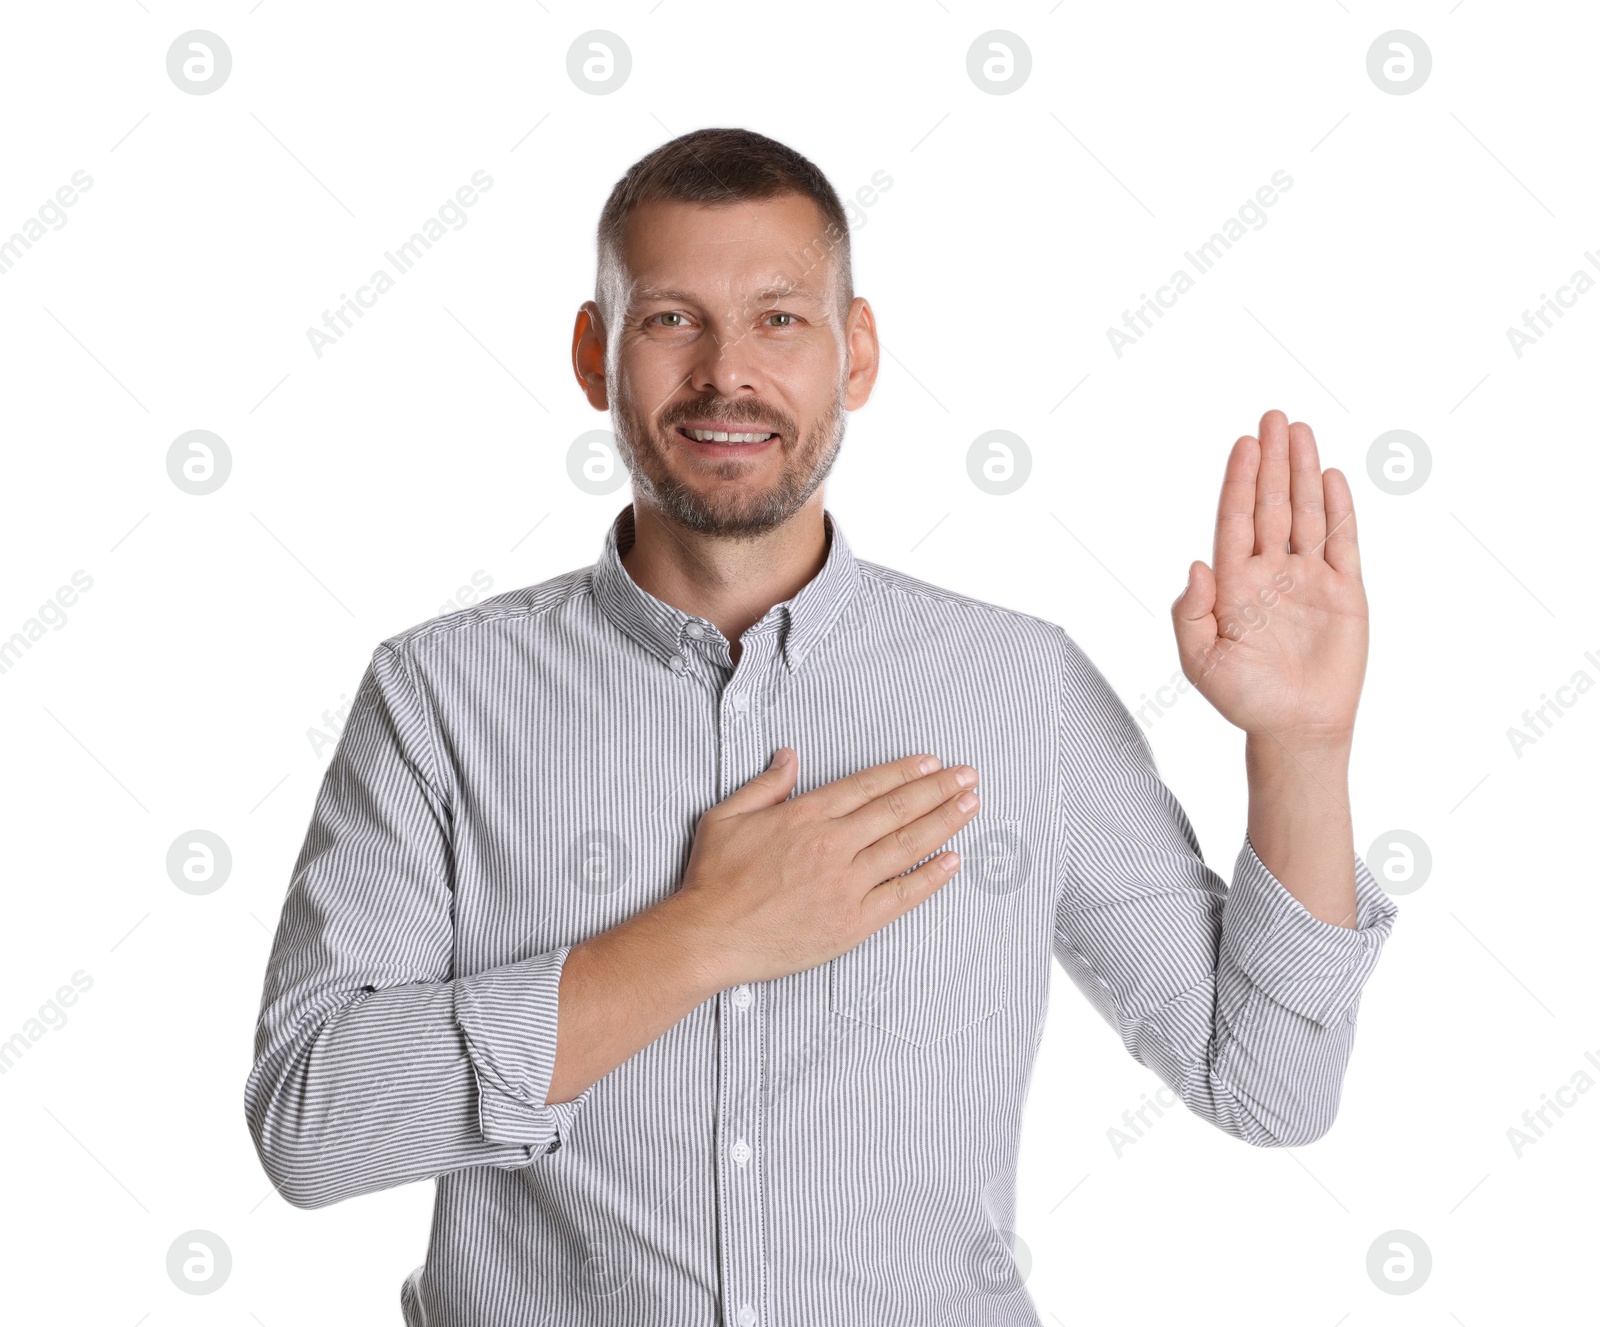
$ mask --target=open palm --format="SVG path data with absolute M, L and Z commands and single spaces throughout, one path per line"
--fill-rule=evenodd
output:
M 1351 490 L 1338 469 L 1321 470 L 1312 430 L 1303 423 L 1290 424 L 1282 411 L 1270 410 L 1260 420 L 1260 437 L 1239 437 L 1229 456 L 1219 502 L 1214 549 L 1215 570 L 1199 560 L 1191 564 L 1189 584 L 1172 606 L 1173 621 L 1184 674 L 1225 718 L 1251 735 L 1269 736 L 1286 745 L 1348 741 L 1353 727 L 1367 657 L 1368 623 Z

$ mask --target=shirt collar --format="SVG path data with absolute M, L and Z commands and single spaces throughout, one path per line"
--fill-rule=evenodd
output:
M 593 571 L 592 590 L 601 610 L 614 625 L 678 672 L 686 666 L 692 624 L 708 631 L 715 626 L 706 619 L 689 614 L 647 593 L 632 578 L 620 558 L 634 545 L 634 507 L 631 502 L 614 517 Z M 836 518 L 824 508 L 824 525 L 829 548 L 822 569 L 789 600 L 773 606 L 745 635 L 779 632 L 784 661 L 792 673 L 831 629 L 851 601 L 862 575 Z

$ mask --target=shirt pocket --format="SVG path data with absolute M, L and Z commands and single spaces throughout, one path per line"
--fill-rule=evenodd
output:
M 962 854 L 960 871 L 934 894 L 828 964 L 829 1014 L 866 1025 L 916 1048 L 928 1048 L 998 1013 L 1007 997 L 1004 980 L 1015 915 L 1030 861 L 1022 838 L 1022 819 L 999 818 L 967 825 L 936 851 L 954 850 Z

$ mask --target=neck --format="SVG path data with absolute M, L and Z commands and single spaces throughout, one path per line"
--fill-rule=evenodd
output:
M 829 552 L 821 490 L 786 522 L 759 536 L 734 540 L 683 528 L 634 498 L 634 540 L 619 556 L 630 577 L 646 592 L 681 611 L 711 621 L 733 646 L 736 659 L 740 637 L 775 605 L 793 598 L 821 569 Z

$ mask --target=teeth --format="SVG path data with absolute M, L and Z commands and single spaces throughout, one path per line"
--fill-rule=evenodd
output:
M 695 441 L 739 444 L 761 442 L 776 435 L 772 433 L 735 432 L 689 429 L 682 430 Z

